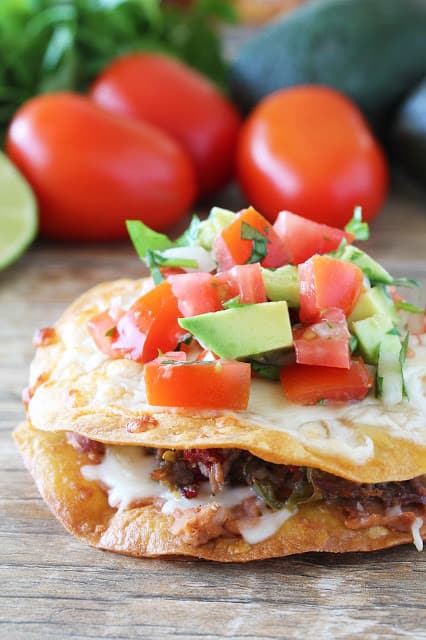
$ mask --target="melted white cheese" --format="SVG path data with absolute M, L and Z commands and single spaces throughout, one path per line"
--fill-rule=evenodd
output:
M 153 455 L 146 455 L 142 447 L 108 446 L 102 461 L 97 465 L 86 465 L 81 468 L 81 473 L 86 479 L 102 483 L 108 488 L 108 501 L 111 507 L 123 510 L 133 502 L 157 497 L 165 500 L 161 511 L 166 514 L 171 514 L 177 509 L 185 510 L 214 503 L 226 507 L 232 507 L 239 504 L 245 499 L 256 495 L 250 487 L 225 488 L 216 496 L 212 496 L 208 491 L 207 483 L 203 483 L 200 493 L 195 499 L 188 499 L 172 492 L 164 484 L 151 480 L 151 473 L 156 465 Z M 272 513 L 265 510 L 265 513 L 253 522 L 249 518 L 247 525 L 241 527 L 241 535 L 249 544 L 255 544 L 273 535 L 287 519 L 296 513 L 296 509 L 292 511 L 285 509 Z

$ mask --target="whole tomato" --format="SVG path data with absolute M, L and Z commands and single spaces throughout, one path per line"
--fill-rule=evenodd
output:
M 125 219 L 139 219 L 155 229 L 161 230 L 181 219 L 192 203 L 196 194 L 196 178 L 191 162 L 186 153 L 177 143 L 155 127 L 104 111 L 88 99 L 71 93 L 59 93 L 36 97 L 28 102 L 17 112 L 9 128 L 6 145 L 8 155 L 26 177 L 35 191 L 39 204 L 41 234 L 47 237 L 65 240 L 113 240 L 127 237 Z
M 347 98 L 335 90 L 321 86 L 308 85 L 277 91 L 259 103 L 242 128 L 237 151 L 237 174 L 240 185 L 248 201 L 273 221 L 280 210 L 287 209 L 318 222 L 341 227 L 351 219 L 355 205 L 362 205 L 364 219 L 369 220 L 378 213 L 386 197 L 388 186 L 388 169 L 384 155 L 358 108 Z
M 192 158 L 197 172 L 201 192 L 205 194 L 216 190 L 224 185 L 232 175 L 236 144 L 241 119 L 234 107 L 209 80 L 183 63 L 164 55 L 152 53 L 134 53 L 118 59 L 108 66 L 95 82 L 90 92 L 92 99 L 103 108 L 141 120 L 146 121 L 164 130 L 184 147 Z

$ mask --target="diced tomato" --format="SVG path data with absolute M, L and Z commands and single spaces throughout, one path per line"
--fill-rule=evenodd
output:
M 172 291 L 178 300 L 178 306 L 181 313 L 184 317 L 192 316 L 210 312 L 218 311 L 222 309 L 222 305 L 217 292 L 217 285 L 213 275 L 203 272 L 195 272 L 169 276 L 168 280 L 171 285 Z
M 186 333 L 178 324 L 177 318 L 182 316 L 179 310 L 177 299 L 172 292 L 170 283 L 165 281 L 149 291 L 136 301 L 132 306 L 120 319 L 117 324 L 117 337 L 112 346 L 123 353 L 124 357 L 141 362 L 148 362 L 157 356 L 159 350 L 164 352 L 173 350 Z
M 280 375 L 281 384 L 288 399 L 292 402 L 306 405 L 319 403 L 342 402 L 348 402 L 354 400 L 362 400 L 367 394 L 373 383 L 372 379 L 363 361 L 361 358 L 352 361 L 349 370 L 332 367 L 312 366 L 301 364 L 293 364 L 282 369 Z
M 220 300 L 224 301 L 238 296 L 241 304 L 253 304 L 267 301 L 265 287 L 259 263 L 235 266 L 231 269 L 217 274 L 215 278 L 217 285 L 217 292 Z
M 302 217 L 288 211 L 281 211 L 278 216 L 273 226 L 275 231 L 282 240 L 284 245 L 291 257 L 292 264 L 299 264 L 307 260 L 315 254 L 323 254 L 337 249 L 344 237 L 348 243 L 352 243 L 354 239 L 354 235 L 337 228 L 315 222 Z
M 252 206 L 238 213 L 234 221 L 223 230 L 217 237 L 214 242 L 213 251 L 215 258 L 219 265 L 219 271 L 230 269 L 235 265 L 243 265 L 250 262 L 254 246 L 254 241 L 249 239 L 244 239 L 241 237 L 242 229 L 242 223 L 244 222 L 262 235 L 267 242 L 266 248 L 267 252 L 266 256 L 260 261 L 263 266 L 271 268 L 275 268 L 288 263 L 290 259 L 289 255 L 282 241 L 279 237 L 270 223 L 259 213 Z
M 296 361 L 301 364 L 312 365 L 327 367 L 350 368 L 350 355 L 349 344 L 350 336 L 345 315 L 341 309 L 330 309 L 324 314 L 319 322 L 311 325 L 296 325 L 293 329 L 294 346 L 296 353 Z
M 144 365 L 144 376 L 148 402 L 152 405 L 194 408 L 227 409 L 241 410 L 247 407 L 250 390 L 251 368 L 249 364 L 232 360 L 202 361 L 171 364 L 162 364 L 161 359 L 157 359 Z
M 88 322 L 87 327 L 97 346 L 101 351 L 112 358 L 121 357 L 123 355 L 120 350 L 113 347 L 113 343 L 116 339 L 118 335 L 116 327 L 118 319 L 118 316 L 116 312 L 112 315 L 111 310 L 106 310 L 91 318 Z
M 320 320 L 322 313 L 331 308 L 339 308 L 348 316 L 354 308 L 362 289 L 363 283 L 363 274 L 360 268 L 353 263 L 345 262 L 325 256 L 316 255 L 298 266 L 298 270 L 300 285 L 300 321 L 308 324 Z

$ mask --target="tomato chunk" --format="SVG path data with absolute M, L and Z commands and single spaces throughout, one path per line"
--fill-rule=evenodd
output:
M 218 295 L 221 301 L 225 301 L 238 296 L 241 304 L 253 304 L 267 301 L 265 287 L 259 263 L 235 266 L 232 269 L 218 273 L 215 277 Z
M 251 368 L 249 364 L 231 360 L 203 361 L 164 364 L 161 357 L 144 365 L 144 376 L 148 402 L 152 405 L 192 408 L 230 409 L 241 410 L 247 407 L 250 389 Z
M 282 240 L 291 258 L 292 264 L 299 264 L 307 260 L 315 254 L 322 254 L 333 251 L 338 248 L 344 238 L 348 243 L 352 243 L 354 239 L 354 235 L 334 227 L 312 221 L 288 211 L 281 211 L 278 216 L 273 226 L 275 231 Z
M 234 221 L 223 230 L 216 238 L 213 247 L 213 252 L 221 271 L 229 269 L 236 265 L 242 265 L 252 262 L 259 261 L 265 267 L 274 268 L 290 262 L 290 257 L 281 240 L 270 223 L 252 207 L 250 207 L 238 213 Z M 255 240 L 241 238 L 244 222 L 253 230 L 261 235 L 260 239 L 261 251 L 259 260 L 255 259 Z M 264 242 L 266 242 L 266 255 L 263 256 Z
M 322 312 L 330 308 L 339 308 L 348 316 L 354 308 L 362 289 L 363 281 L 363 273 L 358 266 L 325 256 L 316 255 L 298 266 L 298 271 L 300 283 L 300 320 L 304 323 L 311 323 L 320 320 Z
M 312 366 L 301 364 L 293 364 L 282 369 L 280 373 L 280 380 L 287 398 L 292 402 L 306 405 L 319 403 L 340 402 L 348 402 L 354 400 L 362 400 L 367 394 L 373 383 L 372 379 L 363 361 L 360 358 L 351 362 L 351 366 L 348 370 L 332 367 Z
M 112 313 L 110 309 L 99 313 L 90 319 L 87 324 L 88 329 L 98 348 L 107 355 L 113 358 L 122 357 L 122 352 L 118 349 L 114 348 L 113 344 L 118 335 L 116 327 L 118 319 L 117 313 Z M 121 311 L 119 315 L 123 315 Z
M 186 333 L 178 324 L 177 318 L 182 316 L 179 310 L 177 299 L 173 293 L 169 282 L 165 281 L 149 291 L 136 301 L 132 306 L 120 319 L 117 324 L 117 337 L 112 346 L 120 351 L 126 358 L 142 362 L 148 362 L 157 356 L 159 350 L 164 352 L 173 350 Z
M 197 272 L 195 273 L 188 273 L 169 276 L 168 279 L 171 285 L 172 291 L 178 300 L 178 306 L 181 313 L 184 317 L 192 316 L 210 312 L 218 311 L 222 309 L 222 305 L 217 292 L 217 285 L 213 275 L 203 272 Z
M 349 369 L 351 364 L 349 345 L 350 336 L 345 315 L 341 309 L 330 309 L 323 315 L 318 323 L 307 325 L 296 325 L 293 330 L 294 345 L 296 353 L 296 361 L 301 364 L 329 367 L 335 367 Z

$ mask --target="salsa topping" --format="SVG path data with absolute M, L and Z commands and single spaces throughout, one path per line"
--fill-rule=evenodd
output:
M 362 400 L 371 390 L 388 406 L 403 402 L 408 396 L 404 376 L 404 364 L 408 343 L 408 326 L 412 332 L 424 330 L 424 309 L 405 300 L 395 290 L 396 286 L 414 287 L 417 281 L 404 278 L 395 279 L 369 255 L 353 245 L 353 241 L 368 238 L 368 225 L 362 221 L 361 209 L 356 207 L 353 218 L 343 230 L 316 223 L 286 211 L 281 212 L 273 225 L 251 206 L 237 213 L 215 207 L 205 221 L 195 215 L 187 231 L 174 241 L 148 228 L 141 221 L 128 221 L 127 226 L 138 255 L 151 269 L 154 285 L 127 309 L 108 308 L 89 320 L 88 328 L 99 349 L 112 358 L 127 358 L 143 363 L 148 402 L 155 406 L 242 410 L 247 407 L 250 390 L 250 375 L 262 376 L 274 382 L 280 380 L 286 400 L 302 404 L 354 402 Z M 183 351 L 193 353 L 186 359 L 169 357 L 167 362 L 160 354 Z M 202 362 L 196 355 L 204 349 L 210 350 L 215 361 Z

